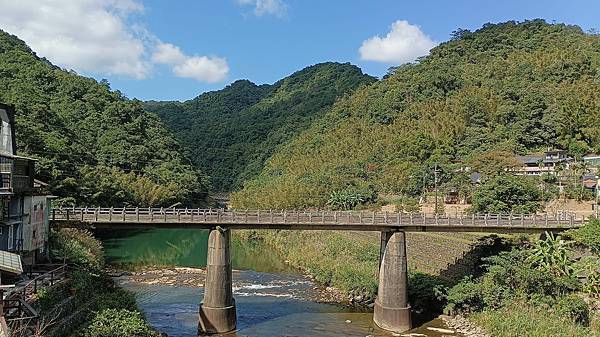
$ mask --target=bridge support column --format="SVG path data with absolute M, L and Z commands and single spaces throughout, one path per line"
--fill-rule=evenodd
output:
M 198 330 L 200 334 L 206 334 L 221 333 L 231 331 L 236 328 L 236 307 L 232 292 L 232 271 L 230 257 L 230 230 L 218 227 L 209 232 L 206 277 L 204 292 L 204 298 L 200 305 Z
M 379 273 L 379 283 L 378 294 L 375 302 L 373 319 L 376 325 L 383 329 L 395 332 L 403 332 L 411 329 L 411 308 L 408 302 L 408 286 L 405 232 L 398 232 L 387 231 L 381 233 L 381 251 Z

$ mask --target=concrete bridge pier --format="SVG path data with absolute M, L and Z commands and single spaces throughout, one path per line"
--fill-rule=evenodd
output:
M 236 306 L 232 291 L 232 272 L 230 254 L 230 230 L 217 227 L 216 229 L 212 229 L 209 234 L 206 276 L 204 291 L 204 298 L 200 305 L 199 314 L 199 323 L 198 328 L 199 334 L 208 334 L 221 333 L 231 331 L 236 328 Z
M 403 332 L 411 329 L 411 308 L 408 302 L 408 278 L 407 271 L 406 238 L 405 233 L 401 231 L 385 231 L 381 233 L 381 247 L 379 273 L 379 281 L 378 294 L 375 302 L 373 319 L 376 325 L 383 329 L 395 332 Z

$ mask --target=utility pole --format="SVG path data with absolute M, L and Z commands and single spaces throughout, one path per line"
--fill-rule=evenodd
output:
M 438 177 L 437 162 L 434 166 L 434 178 L 435 196 L 435 200 L 434 213 L 437 214 L 438 212 L 438 187 L 437 183 L 438 181 Z
M 598 209 L 598 203 L 598 199 L 600 199 L 600 186 L 597 185 L 600 185 L 600 177 L 597 177 L 596 175 L 596 203 L 594 206 L 594 210 L 596 213 L 596 219 L 599 219 L 598 215 L 600 215 L 600 211 Z

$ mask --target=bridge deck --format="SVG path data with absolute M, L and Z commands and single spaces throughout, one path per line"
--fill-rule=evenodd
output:
M 124 229 L 131 228 L 190 228 L 209 229 L 219 226 L 234 229 L 344 230 L 363 231 L 384 231 L 389 230 L 447 232 L 531 232 L 560 231 L 581 226 L 585 222 L 584 218 L 568 213 L 515 215 L 511 214 L 461 214 L 451 215 L 416 213 L 366 212 L 354 211 L 263 211 L 259 210 L 245 211 L 214 209 L 173 209 L 151 208 L 58 208 L 52 210 L 51 220 L 59 225 L 68 226 L 78 222 L 87 223 L 96 228 Z

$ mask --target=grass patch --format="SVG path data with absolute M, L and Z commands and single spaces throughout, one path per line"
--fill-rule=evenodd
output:
M 513 302 L 509 305 L 503 307 L 497 310 L 488 310 L 471 315 L 470 319 L 481 326 L 491 335 L 497 337 L 512 337 L 516 336 L 529 337 L 551 336 L 572 337 L 595 336 L 600 336 L 598 331 L 591 328 L 576 324 L 569 318 L 546 309 L 524 303 Z
M 339 233 L 320 231 L 261 231 L 256 233 L 268 244 L 275 248 L 291 265 L 301 268 L 311 275 L 322 284 L 334 286 L 342 292 L 358 294 L 374 299 L 377 288 L 378 261 L 379 249 L 378 245 L 368 244 L 364 245 L 350 241 Z

